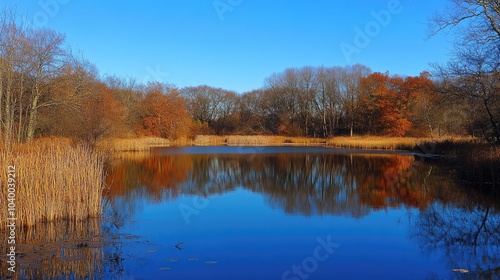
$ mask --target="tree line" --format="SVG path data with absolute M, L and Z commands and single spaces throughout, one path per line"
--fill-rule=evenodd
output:
M 346 66 L 289 68 L 266 78 L 261 88 L 240 94 L 233 91 L 204 85 L 181 88 L 171 84 L 154 82 L 142 85 L 131 79 L 124 79 L 113 76 L 100 77 L 97 68 L 71 49 L 66 43 L 64 35 L 52 30 L 18 24 L 14 14 L 5 10 L 0 21 L 0 137 L 8 143 L 29 141 L 35 137 L 60 136 L 75 138 L 94 144 L 102 138 L 114 136 L 121 137 L 154 136 L 173 139 L 204 134 L 286 135 L 293 136 L 332 137 L 338 135 L 365 135 L 438 137 L 446 134 L 479 136 L 494 142 L 500 142 L 500 73 L 498 69 L 500 58 L 500 34 L 497 29 L 498 10 L 483 8 L 483 1 L 468 1 L 469 5 L 477 9 L 473 17 L 475 26 L 482 22 L 482 29 L 465 38 L 466 42 L 456 46 L 457 50 L 448 64 L 435 66 L 433 73 L 423 72 L 418 76 L 404 76 L 373 72 L 366 66 L 358 64 Z M 456 9 L 435 18 L 436 32 L 461 23 L 452 21 L 468 11 L 457 5 Z

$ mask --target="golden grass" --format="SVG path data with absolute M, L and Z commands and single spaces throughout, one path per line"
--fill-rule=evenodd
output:
M 32 226 L 40 222 L 62 220 L 81 220 L 91 217 L 95 217 L 101 215 L 101 200 L 103 188 L 104 166 L 104 156 L 97 153 L 87 146 L 81 145 L 72 146 L 69 140 L 61 139 L 36 140 L 27 144 L 15 145 L 11 151 L 0 150 L 0 160 L 3 169 L 0 173 L 0 209 L 6 210 L 0 212 L 1 221 L 6 221 L 8 213 L 7 189 L 8 175 L 8 166 L 15 166 L 15 202 L 17 226 Z M 6 226 L 5 222 L 0 224 L 0 228 Z
M 194 142 L 195 145 L 263 145 L 273 145 L 296 144 L 301 144 L 305 145 L 316 144 L 325 144 L 325 139 L 318 138 L 298 137 L 275 136 L 253 135 L 231 135 L 225 136 L 203 135 L 199 135 L 195 137 Z
M 369 136 L 365 137 L 357 136 L 355 137 L 335 137 L 328 139 L 327 144 L 331 146 L 342 148 L 357 149 L 373 149 L 396 150 L 412 149 L 415 147 L 425 142 L 432 141 L 430 138 L 414 138 L 392 137 L 383 137 Z
M 153 147 L 169 146 L 172 142 L 167 139 L 156 137 L 142 137 L 140 138 L 114 138 L 106 139 L 102 141 L 98 144 L 98 148 L 103 151 L 109 152 L 132 151 L 146 151 Z
M 473 140 L 470 138 L 451 137 L 443 138 L 423 138 L 401 137 L 361 136 L 356 136 L 354 137 L 335 137 L 327 139 L 327 145 L 340 148 L 357 149 L 370 149 L 393 150 L 418 150 L 418 147 L 425 144 L 431 144 L 448 143 L 452 144 L 461 143 L 467 143 Z

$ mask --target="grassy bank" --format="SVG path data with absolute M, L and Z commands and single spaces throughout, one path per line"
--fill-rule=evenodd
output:
M 307 145 L 318 144 L 325 144 L 327 140 L 320 138 L 297 137 L 275 136 L 251 135 L 250 136 L 238 135 L 219 136 L 207 135 L 199 135 L 194 138 L 193 144 L 198 145 L 274 145 L 297 144 Z
M 43 221 L 70 220 L 81 220 L 91 217 L 99 216 L 101 212 L 101 197 L 103 188 L 104 164 L 104 157 L 94 152 L 88 147 L 81 145 L 73 146 L 69 140 L 61 139 L 36 140 L 30 143 L 14 146 L 11 151 L 1 150 L 0 155 L 3 170 L 0 174 L 0 196 L 5 199 L 0 199 L 0 209 L 6 210 L 0 212 L 1 221 L 6 221 L 8 213 L 8 203 L 7 199 L 8 195 L 8 166 L 15 166 L 14 177 L 10 176 L 15 186 L 15 214 L 17 218 L 17 225 L 30 226 Z M 5 227 L 7 223 L 1 223 L 0 227 Z
M 434 153 L 450 158 L 466 161 L 469 165 L 480 165 L 489 166 L 498 165 L 498 169 L 500 170 L 500 146 L 481 142 L 461 141 L 446 141 L 431 143 L 427 145 L 433 144 Z
M 379 137 L 369 136 L 365 137 L 358 136 L 354 137 L 334 137 L 327 140 L 327 145 L 334 147 L 352 149 L 373 149 L 396 150 L 412 150 L 417 147 L 423 143 L 431 141 L 431 138 L 414 138 L 392 137 Z
M 100 142 L 98 146 L 101 151 L 110 152 L 133 151 L 146 151 L 153 147 L 165 146 L 169 146 L 172 142 L 167 139 L 156 137 L 142 137 L 140 138 L 114 138 L 106 139 Z
M 194 145 L 198 146 L 219 145 L 255 145 L 259 146 L 268 145 L 324 145 L 337 148 L 354 149 L 358 149 L 399 150 L 403 150 L 446 155 L 452 155 L 456 153 L 463 153 L 468 149 L 481 146 L 484 144 L 469 138 L 433 138 L 389 137 L 369 136 L 341 137 L 333 137 L 328 139 L 320 138 L 279 136 L 249 135 L 228 135 L 224 136 L 210 135 L 199 135 L 192 139 L 184 139 L 171 140 L 160 138 L 151 137 L 145 138 L 117 138 L 107 139 L 99 143 L 99 150 L 106 152 L 141 151 L 149 151 L 149 148 L 176 145 Z

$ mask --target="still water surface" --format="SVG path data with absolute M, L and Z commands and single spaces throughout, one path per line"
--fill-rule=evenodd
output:
M 105 218 L 100 221 L 89 221 L 80 226 L 66 225 L 23 233 L 26 241 L 25 256 L 40 254 L 52 260 L 46 264 L 25 258 L 20 261 L 25 277 L 54 278 L 66 275 L 76 278 L 84 277 L 112 279 L 420 279 L 500 279 L 500 217 L 498 197 L 471 190 L 460 185 L 459 170 L 412 155 L 357 152 L 317 147 L 170 147 L 157 149 L 149 154 L 123 154 L 109 164 L 106 181 L 110 188 L 106 195 Z

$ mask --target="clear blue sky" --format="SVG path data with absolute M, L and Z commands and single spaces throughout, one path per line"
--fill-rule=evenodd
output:
M 169 0 L 140 1 L 54 0 L 6 0 L 16 7 L 19 12 L 36 25 L 42 25 L 66 34 L 68 45 L 83 52 L 84 56 L 98 67 L 101 75 L 113 75 L 136 78 L 140 83 L 147 80 L 173 83 L 180 87 L 204 84 L 234 90 L 240 93 L 261 87 L 265 78 L 288 67 L 317 66 L 341 66 L 357 63 L 365 64 L 374 70 L 403 75 L 416 75 L 430 68 L 429 62 L 446 62 L 450 47 L 445 33 L 426 41 L 427 19 L 446 6 L 447 0 L 353 0 L 347 1 L 325 0 Z M 356 43 L 357 30 L 368 30 L 368 41 L 359 39 Z M 340 45 L 356 48 L 356 52 L 346 56 Z M 384 16 L 377 22 L 374 12 Z

